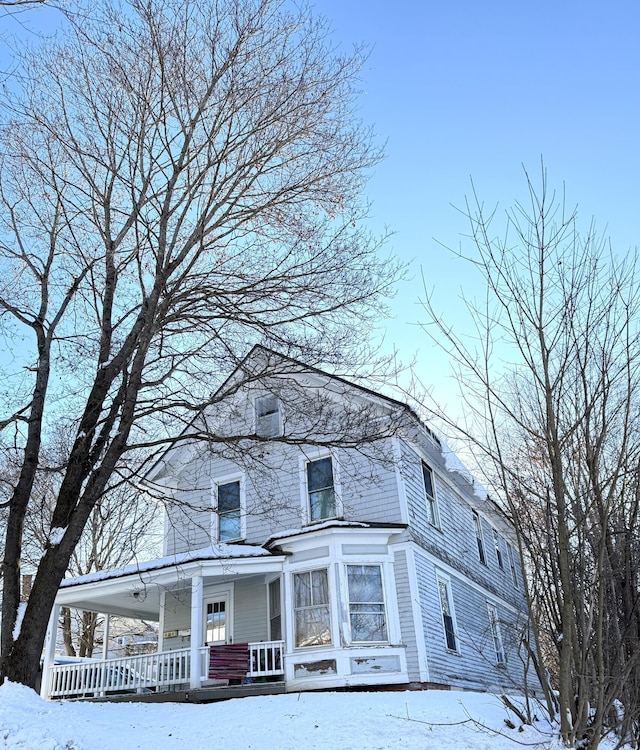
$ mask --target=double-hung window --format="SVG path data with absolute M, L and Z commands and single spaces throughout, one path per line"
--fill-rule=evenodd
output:
M 511 544 L 507 544 L 508 550 L 510 567 L 514 586 L 516 589 L 519 586 L 518 579 L 516 563 L 516 552 Z
M 450 585 L 449 581 L 443 578 L 438 578 L 437 581 L 445 638 L 446 646 L 448 650 L 457 652 L 458 650 L 454 614 Z
M 356 642 L 384 642 L 388 641 L 383 590 L 382 573 L 379 565 L 347 565 L 347 575 L 349 599 L 349 610 L 351 633 L 351 641 Z
M 435 493 L 435 484 L 432 470 L 427 464 L 423 462 L 422 467 L 423 483 L 426 501 L 428 520 L 433 526 L 438 526 L 438 520 Z
M 306 477 L 309 508 L 309 519 L 312 523 L 323 520 L 336 517 L 337 513 L 332 460 L 330 456 L 316 460 L 308 462 L 306 466 Z
M 482 530 L 481 519 L 477 512 L 473 511 L 473 520 L 477 544 L 478 553 L 479 559 L 481 563 L 486 565 L 486 560 Z
M 493 604 L 488 604 L 488 610 L 491 632 L 497 664 L 505 664 L 505 655 L 497 609 Z
M 500 568 L 503 569 L 504 565 L 502 551 L 500 544 L 500 537 L 496 529 L 493 529 L 493 535 L 496 554 L 497 561 Z
M 331 643 L 331 630 L 330 607 L 327 569 L 318 569 L 305 572 L 293 574 L 294 601 L 294 618 L 295 644 L 296 648 L 326 645 Z
M 255 403 L 255 420 L 256 434 L 263 438 L 276 437 L 281 434 L 280 401 L 276 396 L 270 394 L 265 396 L 256 398 Z
M 238 540 L 242 538 L 241 497 L 239 480 L 217 484 L 218 541 Z

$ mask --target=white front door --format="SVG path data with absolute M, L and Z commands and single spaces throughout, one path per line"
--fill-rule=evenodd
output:
M 231 623 L 231 610 L 230 605 L 231 599 L 229 591 L 214 597 L 206 598 L 204 602 L 204 614 L 205 618 L 204 629 L 204 639 L 205 645 L 218 645 L 232 642 Z

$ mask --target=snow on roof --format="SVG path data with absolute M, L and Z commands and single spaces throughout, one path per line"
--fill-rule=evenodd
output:
M 65 579 L 61 582 L 61 587 L 69 587 L 75 585 L 90 583 L 144 572 L 188 563 L 201 560 L 226 559 L 236 559 L 261 556 L 270 556 L 272 553 L 260 546 L 240 544 L 227 544 L 221 543 L 183 553 L 131 564 L 111 569 L 104 570 L 78 577 Z
M 474 496 L 485 502 L 489 495 L 488 491 L 481 483 L 477 481 L 473 475 L 461 460 L 449 447 L 445 442 L 441 440 L 441 452 L 445 462 L 445 466 L 448 471 L 455 472 L 461 475 L 472 487 Z

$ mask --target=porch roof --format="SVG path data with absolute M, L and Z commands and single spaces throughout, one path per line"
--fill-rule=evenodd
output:
M 283 555 L 274 554 L 259 546 L 217 544 L 202 549 L 142 562 L 63 580 L 56 598 L 57 604 L 86 610 L 137 618 L 155 620 L 159 618 L 161 592 L 183 585 L 194 576 L 201 576 L 205 579 L 221 581 L 236 578 L 240 575 L 253 575 L 281 571 L 284 559 Z

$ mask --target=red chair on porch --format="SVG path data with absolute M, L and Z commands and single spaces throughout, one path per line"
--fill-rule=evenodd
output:
M 209 664 L 208 675 L 209 679 L 245 680 L 250 669 L 249 660 L 249 643 L 241 643 L 239 644 L 233 644 L 213 645 L 209 647 Z

